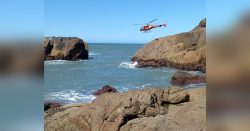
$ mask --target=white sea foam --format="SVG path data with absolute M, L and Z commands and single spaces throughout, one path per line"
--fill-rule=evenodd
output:
M 125 92 L 129 90 L 128 87 L 123 87 L 119 90 L 122 92 Z
M 69 103 L 85 102 L 90 102 L 94 99 L 97 98 L 93 95 L 85 95 L 73 90 L 69 90 L 71 91 L 65 91 L 53 92 L 49 93 L 46 97 L 47 97 L 47 99 L 54 101 L 61 101 Z
M 206 86 L 206 83 L 200 83 L 196 84 L 189 84 L 184 87 L 185 88 L 190 88 L 201 87 Z
M 144 84 L 135 88 L 139 89 L 143 89 L 143 88 L 151 86 L 153 84 L 147 83 L 149 84 Z
M 100 55 L 100 53 L 90 52 L 89 55 L 91 56 Z
M 129 62 L 125 61 L 127 62 L 121 62 L 119 66 L 120 67 L 128 69 L 133 69 L 137 67 L 135 66 L 139 63 L 135 62 Z
M 44 64 L 65 64 L 69 61 L 63 60 L 51 60 L 47 61 L 44 61 Z

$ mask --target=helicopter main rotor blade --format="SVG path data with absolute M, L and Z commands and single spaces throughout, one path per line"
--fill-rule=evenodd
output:
M 142 24 L 133 24 L 136 25 L 144 25 Z
M 148 24 L 153 22 L 157 20 L 158 19 L 155 19 L 147 23 Z

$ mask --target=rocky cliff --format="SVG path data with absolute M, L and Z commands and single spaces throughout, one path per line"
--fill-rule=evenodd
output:
M 200 22 L 194 29 L 188 32 L 186 32 L 174 35 L 158 38 L 145 45 L 144 47 L 138 50 L 131 60 L 133 61 L 137 61 L 138 65 L 138 67 L 171 67 L 184 70 L 195 70 L 199 71 L 206 72 L 206 19 L 204 19 L 200 21 Z
M 78 131 L 129 131 L 147 131 L 186 130 L 195 130 L 199 131 L 206 130 L 205 119 L 206 107 L 205 88 L 194 89 L 186 91 L 178 87 L 172 87 L 163 89 L 159 88 L 151 88 L 120 93 L 106 93 L 99 96 L 91 103 L 67 105 L 56 108 L 52 108 L 46 111 L 45 112 L 45 130 L 48 131 L 56 131 L 54 130 L 67 131 L 71 130 Z
M 75 60 L 84 59 L 88 59 L 88 45 L 82 39 L 75 37 L 47 37 L 45 38 L 44 39 L 44 53 L 45 55 L 44 60 Z

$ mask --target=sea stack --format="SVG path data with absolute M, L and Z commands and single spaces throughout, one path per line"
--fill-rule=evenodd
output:
M 44 60 L 73 60 L 88 59 L 88 44 L 81 39 L 76 37 L 45 37 L 44 40 L 44 51 L 45 57 L 44 55 Z
M 200 22 L 194 29 L 188 32 L 185 32 L 174 35 L 158 38 L 145 45 L 144 47 L 138 50 L 131 60 L 134 61 L 138 62 L 138 67 L 168 67 L 191 71 L 199 71 L 206 72 L 206 19 L 204 19 L 200 21 Z

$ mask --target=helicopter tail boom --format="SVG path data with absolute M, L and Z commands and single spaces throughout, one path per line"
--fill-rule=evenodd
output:
M 159 25 L 165 27 L 166 27 L 166 24 L 161 24 L 163 25 Z
M 166 24 L 159 24 L 161 25 L 157 25 L 154 27 L 166 27 Z

